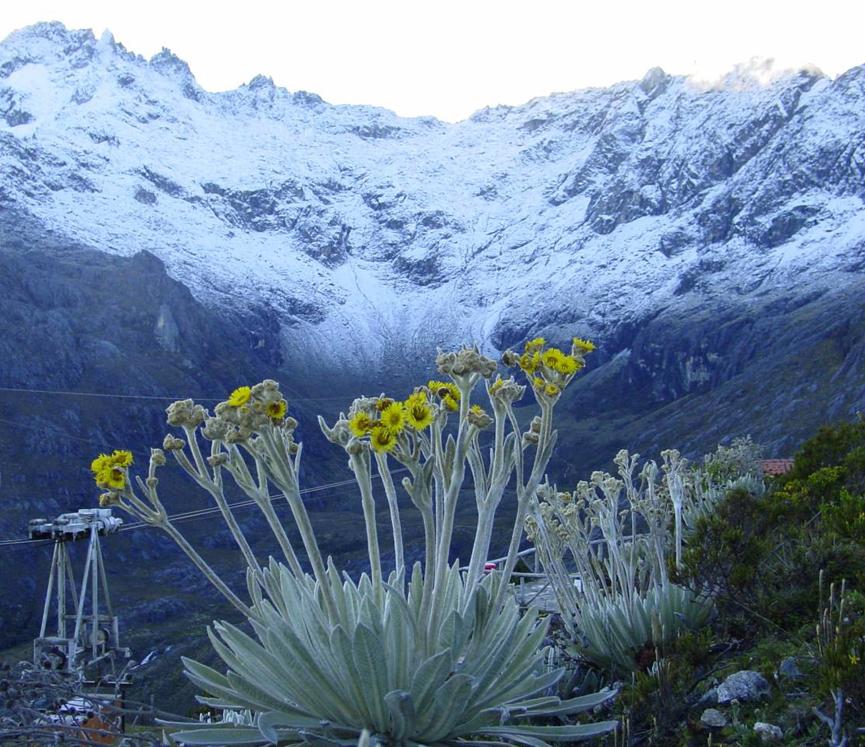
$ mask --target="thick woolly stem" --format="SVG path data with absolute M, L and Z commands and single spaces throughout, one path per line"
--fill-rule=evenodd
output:
M 245 616 L 250 619 L 258 619 L 255 611 L 242 602 L 236 594 L 232 591 L 171 523 L 166 521 L 159 525 L 175 542 L 214 586 L 229 602 Z
M 370 467 L 371 467 L 369 451 L 349 453 L 350 464 L 355 476 L 356 481 L 360 489 L 366 532 L 367 546 L 372 582 L 376 599 L 379 603 L 383 602 L 383 582 L 381 566 L 380 550 L 377 533 L 377 523 L 375 509 L 375 503 L 372 489 Z
M 396 491 L 385 454 L 376 453 L 375 457 L 378 473 L 382 481 L 389 508 L 392 530 L 396 572 L 404 577 L 405 566 L 404 555 L 404 547 L 401 523 Z

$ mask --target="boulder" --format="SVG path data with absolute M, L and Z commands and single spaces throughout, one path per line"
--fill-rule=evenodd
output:
M 768 695 L 770 687 L 768 682 L 760 673 L 750 670 L 741 670 L 728 676 L 716 689 L 719 704 L 726 704 L 735 699 L 741 702 L 745 702 L 757 700 Z
M 769 723 L 761 722 L 756 722 L 753 727 L 754 732 L 759 735 L 761 739 L 764 743 L 779 742 L 783 739 L 783 732 L 780 727 Z
M 700 722 L 707 727 L 714 729 L 721 729 L 727 725 L 727 718 L 719 710 L 712 708 L 706 708 L 703 712 L 700 718 Z

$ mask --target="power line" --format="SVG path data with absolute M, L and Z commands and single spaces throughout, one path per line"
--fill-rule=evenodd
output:
M 172 515 L 168 518 L 173 522 L 179 522 L 192 520 L 219 513 L 220 509 L 216 507 L 210 507 Z M 355 484 L 354 478 L 301 489 L 299 494 L 307 494 Z M 52 544 L 54 540 L 13 539 L 0 541 L 0 548 L 5 547 L 24 545 L 45 545 Z M 120 532 L 133 530 L 152 526 L 142 521 L 120 527 Z M 250 499 L 229 504 L 230 509 L 247 507 L 256 504 L 255 500 Z M 397 474 L 408 471 L 407 467 L 395 470 L 390 474 Z M 278 498 L 283 494 L 275 493 L 267 495 L 268 499 Z M 373 475 L 377 480 L 379 475 Z
M 119 399 L 137 399 L 167 401 L 176 401 L 186 399 L 192 399 L 197 402 L 217 402 L 224 401 L 227 397 L 216 398 L 198 397 L 182 397 L 166 395 L 131 394 L 100 392 L 86 392 L 67 390 L 40 389 L 20 387 L 0 387 L 0 392 L 14 393 L 43 394 L 62 396 Z M 347 397 L 294 397 L 289 395 L 288 400 L 295 402 L 347 401 Z

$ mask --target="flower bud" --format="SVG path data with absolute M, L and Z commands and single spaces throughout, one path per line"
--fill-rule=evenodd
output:
M 106 492 L 99 495 L 98 500 L 100 507 L 106 507 L 114 505 L 119 502 L 117 495 L 111 492 Z
M 502 355 L 502 361 L 505 366 L 511 367 L 516 366 L 519 360 L 519 356 L 515 352 L 511 350 L 506 350 Z
M 231 426 L 223 417 L 211 417 L 206 419 L 202 434 L 206 439 L 214 441 L 221 440 L 225 440 Z
M 207 414 L 206 410 L 200 405 L 196 405 L 192 399 L 187 399 L 174 402 L 167 408 L 167 421 L 169 425 L 182 427 L 186 426 L 191 427 L 196 427 L 205 421 Z
M 171 434 L 167 434 L 163 441 L 163 449 L 166 451 L 171 451 L 182 450 L 186 445 L 184 440 L 176 437 Z
M 469 411 L 467 417 L 468 422 L 478 428 L 481 429 L 485 428 L 492 424 L 493 420 L 489 415 L 478 406 L 473 406 Z
M 491 378 L 497 367 L 495 361 L 482 355 L 477 348 L 464 347 L 455 352 L 440 352 L 436 358 L 436 364 L 439 372 L 453 376 L 461 376 L 474 373 L 480 374 L 485 378 Z
M 506 404 L 510 404 L 521 399 L 525 391 L 525 386 L 517 384 L 513 377 L 502 379 L 498 377 L 489 388 L 489 393 L 492 399 Z

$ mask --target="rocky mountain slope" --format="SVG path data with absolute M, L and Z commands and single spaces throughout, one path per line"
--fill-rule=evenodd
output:
M 556 474 L 568 479 L 603 463 L 624 444 L 648 453 L 674 445 L 696 455 L 723 439 L 749 432 L 775 455 L 786 455 L 823 421 L 850 416 L 865 404 L 865 65 L 832 80 L 811 69 L 777 74 L 765 65 L 740 67 L 712 86 L 650 70 L 641 81 L 538 98 L 521 106 L 486 109 L 455 125 L 428 118 L 405 119 L 378 108 L 330 105 L 311 93 L 285 91 L 262 76 L 233 91 L 212 94 L 199 88 L 187 65 L 166 50 L 146 61 L 110 38 L 48 22 L 17 31 L 0 46 L 0 387 L 219 397 L 236 384 L 265 376 L 279 377 L 307 410 L 334 411 L 359 392 L 397 391 L 426 373 L 434 346 L 474 341 L 491 354 L 538 334 L 563 342 L 576 333 L 600 343 L 589 370 L 561 404 L 566 423 Z M 55 511 L 91 499 L 85 466 L 92 451 L 121 444 L 143 450 L 161 440 L 161 402 L 58 399 L 0 392 L 0 499 L 16 508 L 0 519 L 1 537 L 15 536 L 33 510 Z M 8 638 L 26 637 L 34 609 L 0 608 Z M 335 466 L 322 446 L 321 476 Z M 128 557 L 158 553 L 145 542 Z
M 231 312 L 266 307 L 277 319 L 280 348 L 286 360 L 299 348 L 314 354 L 319 367 L 372 366 L 453 339 L 472 339 L 489 348 L 511 344 L 535 331 L 579 331 L 605 341 L 622 326 L 635 327 L 662 311 L 681 313 L 817 294 L 857 281 L 865 264 L 863 194 L 865 179 L 865 68 L 855 68 L 833 82 L 812 70 L 772 76 L 762 69 L 739 69 L 711 88 L 652 69 L 641 81 L 533 100 L 522 107 L 486 109 L 453 126 L 431 118 L 405 119 L 371 107 L 331 106 L 312 94 L 287 92 L 261 76 L 236 90 L 212 95 L 198 87 L 186 64 L 166 50 L 146 62 L 106 36 L 45 23 L 12 34 L 0 48 L 0 199 L 79 242 L 122 256 L 150 250 L 206 305 Z M 724 366 L 703 356 L 689 365 L 697 378 Z

